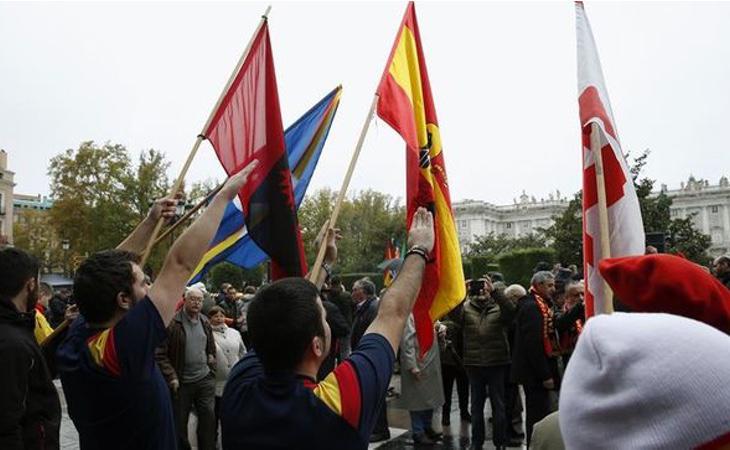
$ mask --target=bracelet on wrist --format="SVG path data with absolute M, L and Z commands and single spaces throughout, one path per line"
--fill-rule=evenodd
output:
M 416 245 L 415 245 L 408 250 L 405 256 L 407 257 L 412 254 L 417 255 L 423 258 L 424 262 L 428 263 L 429 259 L 428 251 L 423 247 Z
M 332 278 L 331 277 L 332 271 L 330 265 L 326 263 L 323 263 L 322 265 L 322 269 L 325 271 L 326 275 L 326 279 Z

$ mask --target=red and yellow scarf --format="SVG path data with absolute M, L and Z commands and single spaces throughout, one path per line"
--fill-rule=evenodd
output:
M 560 348 L 554 326 L 553 317 L 554 312 L 548 303 L 531 287 L 530 291 L 533 295 L 536 301 L 537 306 L 541 313 L 543 320 L 543 343 L 545 354 L 549 357 L 557 356 L 560 352 Z

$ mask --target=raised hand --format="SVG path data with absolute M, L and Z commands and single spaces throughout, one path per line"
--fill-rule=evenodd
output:
M 174 217 L 176 212 L 176 206 L 178 202 L 178 196 L 173 197 L 175 198 L 167 197 L 155 200 L 152 206 L 148 212 L 147 218 L 155 222 L 156 222 L 161 218 L 168 221 Z
M 435 239 L 433 223 L 433 215 L 423 207 L 419 207 L 414 216 L 408 236 L 408 243 L 409 247 L 418 246 L 424 248 L 429 253 L 433 250 Z
M 260 162 L 256 158 L 237 173 L 233 175 L 226 181 L 219 194 L 229 201 L 233 200 L 236 197 L 243 186 L 248 180 L 250 175 Z
M 342 236 L 339 228 L 331 228 L 329 225 L 330 223 L 329 218 L 323 225 L 318 234 L 315 240 L 315 248 L 319 249 L 322 241 L 326 234 L 326 246 L 324 261 L 327 264 L 331 265 L 335 263 L 337 258 L 337 241 L 341 239 Z

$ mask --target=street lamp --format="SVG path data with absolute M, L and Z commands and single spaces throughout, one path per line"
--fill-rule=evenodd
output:
M 67 254 L 70 247 L 70 243 L 68 239 L 64 239 L 61 241 L 61 245 L 63 250 L 64 255 L 63 272 L 64 276 L 68 276 L 68 256 Z

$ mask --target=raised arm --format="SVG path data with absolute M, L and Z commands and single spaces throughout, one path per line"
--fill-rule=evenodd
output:
M 177 200 L 173 198 L 163 198 L 155 201 L 144 220 L 135 228 L 131 234 L 124 239 L 117 247 L 118 250 L 123 250 L 138 254 L 142 254 L 145 250 L 150 238 L 159 219 L 162 218 L 166 220 L 172 218 L 175 214 Z
M 158 310 L 163 321 L 167 325 L 173 317 L 176 304 L 182 296 L 185 287 L 193 271 L 203 256 L 219 225 L 227 204 L 234 199 L 258 163 L 255 159 L 238 173 L 230 177 L 224 186 L 213 199 L 206 209 L 174 243 L 167 256 L 159 275 L 150 289 L 149 297 Z
M 395 352 L 397 352 L 406 321 L 410 314 L 420 289 L 426 264 L 426 258 L 422 257 L 420 251 L 430 255 L 434 245 L 434 239 L 433 218 L 432 214 L 423 208 L 419 208 L 414 216 L 408 238 L 409 250 L 406 255 L 398 275 L 381 300 L 376 318 L 368 328 L 365 334 L 376 333 L 383 335 L 389 342 Z

